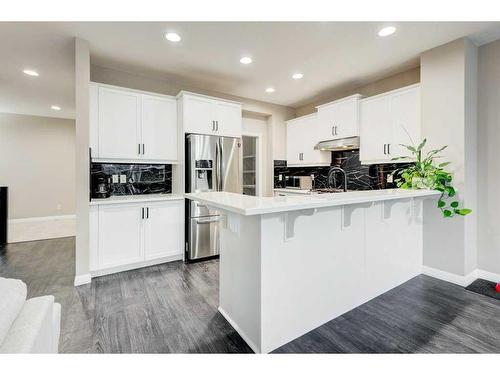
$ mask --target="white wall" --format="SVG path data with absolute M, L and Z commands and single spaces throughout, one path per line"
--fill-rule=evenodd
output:
M 424 229 L 424 265 L 433 268 L 459 275 L 466 275 L 476 268 L 477 250 L 476 232 L 477 204 L 477 179 L 475 174 L 477 149 L 476 137 L 477 127 L 476 121 L 477 65 L 477 48 L 468 39 L 460 39 L 425 52 L 421 57 L 422 136 L 428 139 L 429 149 L 448 145 L 445 155 L 447 160 L 452 162 L 449 168 L 454 174 L 454 183 L 465 206 L 472 208 L 474 212 L 465 218 L 459 217 L 444 219 L 436 207 L 435 202 L 426 202 L 424 209 L 425 224 Z
M 478 197 L 478 265 L 480 269 L 495 273 L 500 274 L 500 151 L 500 40 L 479 47 L 479 69 L 478 112 L 479 138 L 478 157 L 479 162 L 478 167 L 479 192 Z
M 75 133 L 74 120 L 13 114 L 0 114 L 0 185 L 9 187 L 9 219 L 20 219 L 51 216 L 70 215 L 75 214 L 75 171 L 74 167 Z
M 83 284 L 90 281 L 89 267 L 89 182 L 89 144 L 90 140 L 89 111 L 90 56 L 89 45 L 87 41 L 75 37 L 75 73 L 76 129 L 76 147 L 75 151 L 76 159 L 76 220 L 75 285 Z

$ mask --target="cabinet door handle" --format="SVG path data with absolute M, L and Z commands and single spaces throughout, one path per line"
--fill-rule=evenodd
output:
M 141 144 L 138 144 L 138 153 L 140 156 L 141 152 Z
M 146 210 L 146 218 L 149 219 L 149 207 L 147 207 Z
M 384 144 L 384 155 L 388 154 L 386 152 L 386 150 L 387 144 Z
M 144 207 L 142 207 L 141 210 L 141 219 L 144 219 Z
M 334 136 L 335 135 L 335 131 L 334 130 L 335 126 L 332 126 L 332 130 L 331 133 L 332 131 L 332 136 Z
M 218 120 L 216 122 L 216 130 L 219 131 L 219 127 Z
M 337 126 L 335 126 L 335 135 L 338 135 L 337 130 Z
M 212 131 L 215 131 L 215 123 L 212 119 Z
M 387 154 L 390 155 L 390 144 L 387 144 Z
M 145 152 L 145 144 L 142 144 L 142 153 L 144 156 Z

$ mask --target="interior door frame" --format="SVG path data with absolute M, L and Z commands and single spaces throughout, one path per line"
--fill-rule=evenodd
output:
M 243 145 L 243 136 L 249 137 L 256 138 L 256 192 L 256 196 L 262 196 L 262 169 L 263 171 L 262 164 L 262 133 L 243 131 L 242 134 L 242 147 Z M 243 160 L 243 146 L 241 149 L 241 160 Z M 242 180 L 243 182 L 243 175 Z

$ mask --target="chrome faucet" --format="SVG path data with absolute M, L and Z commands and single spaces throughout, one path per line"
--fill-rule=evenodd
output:
M 344 192 L 347 192 L 347 179 L 345 170 L 337 166 L 332 166 L 329 171 L 328 174 L 328 186 L 331 188 L 337 188 L 336 184 L 337 186 L 335 175 L 338 171 L 339 172 L 343 174 L 344 183 L 343 188 Z M 334 185 L 336 186 L 332 186 L 332 179 L 333 177 Z

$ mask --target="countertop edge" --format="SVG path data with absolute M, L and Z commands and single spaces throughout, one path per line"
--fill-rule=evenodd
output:
M 283 205 L 281 206 L 265 208 L 255 208 L 245 209 L 203 198 L 198 196 L 194 197 L 190 195 L 195 193 L 187 193 L 183 196 L 188 199 L 194 199 L 210 206 L 223 210 L 243 215 L 244 216 L 250 216 L 270 214 L 284 212 L 303 210 L 318 208 L 330 207 L 382 201 L 415 198 L 422 198 L 436 196 L 442 194 L 438 191 L 432 190 L 408 190 L 408 192 L 401 193 L 397 195 L 389 196 L 391 195 L 375 195 L 372 197 L 354 197 L 335 200 L 323 201 L 312 201 L 305 204 L 304 203 L 296 204 L 291 203 L 287 206 Z
M 128 198 L 107 198 L 91 200 L 89 203 L 89 206 L 105 205 L 114 204 L 138 203 L 145 202 L 168 201 L 179 200 L 184 200 L 184 196 L 180 194 L 172 194 L 174 195 L 157 196 L 159 195 L 151 196 L 129 196 L 123 196 Z

